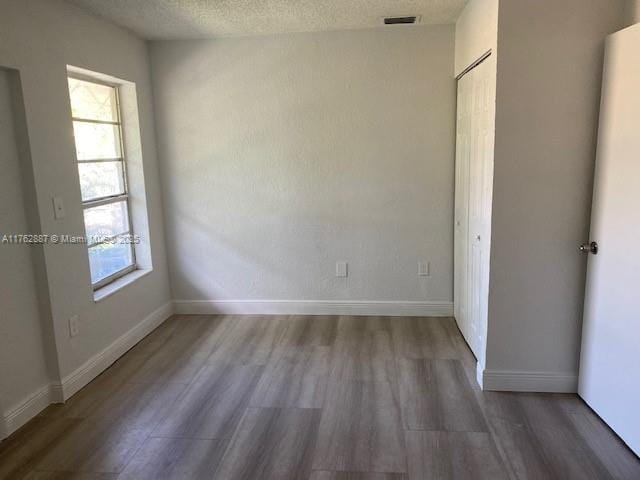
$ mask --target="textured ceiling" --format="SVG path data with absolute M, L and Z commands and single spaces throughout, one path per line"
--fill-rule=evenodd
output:
M 468 0 L 67 0 L 129 29 L 146 39 L 173 39 L 270 34 L 275 33 L 320 31 L 380 27 L 384 16 L 422 15 L 422 24 L 441 24 L 454 22 Z M 384 28 L 403 28 L 396 26 L 388 26 Z

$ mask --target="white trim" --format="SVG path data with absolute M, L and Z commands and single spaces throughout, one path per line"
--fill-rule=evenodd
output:
M 485 390 L 484 379 L 484 367 L 479 363 L 481 362 L 476 362 L 476 381 L 479 387 L 483 390 Z
M 45 385 L 27 397 L 12 408 L 3 414 L 4 428 L 5 432 L 1 432 L 5 437 L 10 435 L 37 415 L 51 403 L 51 392 L 50 385 Z
M 512 371 L 490 370 L 485 369 L 482 374 L 482 385 L 484 390 L 495 391 L 538 392 L 569 393 L 576 393 L 578 384 L 578 375 L 574 373 L 542 372 Z
M 96 303 L 112 295 L 141 278 L 147 275 L 153 271 L 152 269 L 135 269 L 113 281 L 93 291 L 93 298 Z
M 173 314 L 173 307 L 171 302 L 167 302 L 150 314 L 133 328 L 119 338 L 106 348 L 91 358 L 73 372 L 65 377 L 62 382 L 52 383 L 52 390 L 56 393 L 55 400 L 65 401 L 99 375 L 137 343 L 150 333 Z
M 444 317 L 453 315 L 453 302 L 387 301 L 318 300 L 248 300 L 173 300 L 174 309 L 176 314 L 252 314 L 275 315 L 375 315 L 398 316 L 433 316 Z
M 4 415 L 0 418 L 0 440 L 7 438 L 9 434 L 8 434 L 6 422 Z

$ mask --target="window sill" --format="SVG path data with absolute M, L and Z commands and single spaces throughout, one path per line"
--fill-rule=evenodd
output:
M 94 302 L 98 302 L 110 296 L 148 274 L 151 273 L 152 269 L 137 269 L 100 288 L 94 292 L 93 296 Z

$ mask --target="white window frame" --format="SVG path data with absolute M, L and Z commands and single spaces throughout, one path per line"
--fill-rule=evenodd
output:
M 76 164 L 120 161 L 122 165 L 123 187 L 123 193 L 114 195 L 94 198 L 82 202 L 83 218 L 84 224 L 84 211 L 90 208 L 125 201 L 127 209 L 128 231 L 120 233 L 113 237 L 106 238 L 99 242 L 87 243 L 87 255 L 90 248 L 107 242 L 121 236 L 127 236 L 132 237 L 134 234 L 131 211 L 131 205 L 129 201 L 129 190 L 124 136 L 120 98 L 120 85 L 73 72 L 68 72 L 66 77 L 90 83 L 106 86 L 114 89 L 115 94 L 117 121 L 111 121 L 81 118 L 72 116 L 72 126 L 74 121 L 117 126 L 120 145 L 120 157 L 116 158 L 92 159 L 79 159 L 76 150 Z M 131 254 L 132 264 L 92 284 L 94 292 L 138 269 L 135 252 L 134 243 L 128 242 Z M 74 140 L 74 152 L 75 150 L 75 138 Z

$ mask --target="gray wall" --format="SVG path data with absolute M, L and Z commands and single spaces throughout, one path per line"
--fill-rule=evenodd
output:
M 586 260 L 577 250 L 579 244 L 588 239 L 604 42 L 605 36 L 623 26 L 623 1 L 591 0 L 586 8 L 582 0 L 556 1 L 508 0 L 499 3 L 496 135 L 492 240 L 487 359 L 487 369 L 550 374 L 576 378 L 578 365 Z
M 625 26 L 630 26 L 640 22 L 640 0 L 626 0 L 625 19 Z
M 47 329 L 44 322 L 48 317 L 45 312 L 41 312 L 37 278 L 39 271 L 36 256 L 41 247 L 24 244 L 4 244 L 0 244 L 0 300 L 2 320 L 0 324 L 0 406 L 12 406 L 48 383 L 50 378 L 45 346 L 53 340 L 46 335 Z M 0 68 L 0 172 L 0 238 L 7 234 L 32 232 L 34 218 L 30 218 L 30 212 L 35 205 L 35 199 L 30 196 L 29 184 L 33 181 L 30 171 L 30 159 L 22 155 L 18 139 L 24 124 L 17 99 L 21 99 L 18 72 Z
M 453 78 L 454 26 L 439 26 L 285 35 L 205 41 L 171 41 L 151 43 L 152 72 L 162 173 L 173 297 L 179 300 L 260 299 L 446 301 L 452 300 L 452 232 L 455 84 Z M 349 278 L 334 278 L 335 261 L 349 261 Z M 431 261 L 431 277 L 417 277 L 417 261 Z
M 493 56 L 497 55 L 497 37 L 499 0 L 469 0 L 456 22 L 455 57 L 455 75 L 458 75 L 489 50 L 492 50 Z
M 75 160 L 66 72 L 68 64 L 104 73 L 135 82 L 137 89 L 154 272 L 99 303 L 94 302 L 91 288 L 87 252 L 83 245 L 49 245 L 44 248 L 44 264 L 51 309 L 45 316 L 55 338 L 54 353 L 46 358 L 47 364 L 56 366 L 60 378 L 64 378 L 134 327 L 144 318 L 171 299 L 164 244 L 159 180 L 157 171 L 148 57 L 146 44 L 126 31 L 85 13 L 77 8 L 59 0 L 31 0 L 19 1 L 1 0 L 0 5 L 0 65 L 20 71 L 35 193 L 30 198 L 36 202 L 41 232 L 80 235 L 84 233 L 77 167 Z M 38 382 L 16 381 L 8 377 L 2 391 L 11 391 L 12 398 L 2 401 L 5 409 L 15 408 L 42 378 L 42 351 L 38 350 L 33 307 L 17 306 L 12 314 L 27 320 L 2 324 L 9 329 L 8 338 L 19 339 L 11 348 L 21 352 L 19 360 L 21 374 Z M 3 294 L 8 291 L 4 280 L 26 274 L 25 265 L 10 263 L 7 270 L 3 262 Z M 63 198 L 66 208 L 66 218 L 57 221 L 53 219 L 52 197 L 58 195 Z M 3 203 L 3 210 L 18 212 L 23 208 L 23 200 L 16 191 Z M 80 334 L 72 339 L 68 335 L 68 317 L 79 314 Z M 33 282 L 20 289 L 23 295 L 33 298 Z M 15 221 L 11 228 L 23 228 Z

